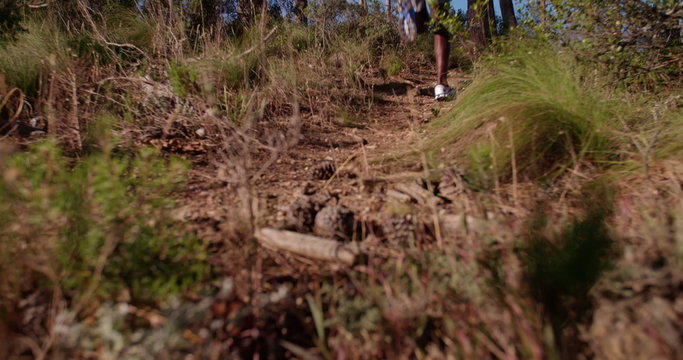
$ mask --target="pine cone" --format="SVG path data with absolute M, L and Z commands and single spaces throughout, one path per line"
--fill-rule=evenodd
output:
M 385 236 L 388 242 L 395 245 L 404 245 L 414 239 L 415 235 L 413 223 L 413 215 L 396 215 L 385 218 L 383 230 Z
M 315 217 L 314 232 L 319 235 L 326 237 L 332 237 L 344 240 L 349 240 L 352 238 L 354 226 L 354 214 L 346 207 L 338 205 L 325 206 Z
M 325 160 L 320 163 L 312 167 L 310 171 L 310 177 L 315 180 L 326 180 L 332 177 L 336 171 L 336 167 L 333 161 Z

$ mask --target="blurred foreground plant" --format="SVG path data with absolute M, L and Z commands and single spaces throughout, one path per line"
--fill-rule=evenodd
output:
M 186 234 L 182 224 L 168 216 L 173 204 L 169 192 L 183 181 L 186 165 L 177 159 L 163 160 L 154 150 L 144 149 L 133 155 L 119 154 L 109 145 L 102 146 L 101 152 L 91 154 L 74 164 L 60 152 L 52 140 L 32 146 L 29 151 L 15 154 L 2 165 L 3 176 L 0 180 L 0 208 L 4 214 L 0 222 L 0 270 L 3 274 L 1 301 L 7 306 L 23 291 L 31 290 L 38 284 L 50 284 L 59 288 L 80 307 L 92 300 L 129 294 L 133 302 L 159 300 L 188 288 L 203 276 L 208 269 L 204 264 L 204 245 L 192 235 Z

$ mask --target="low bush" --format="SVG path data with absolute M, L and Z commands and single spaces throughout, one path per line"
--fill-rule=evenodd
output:
M 174 204 L 169 192 L 183 182 L 186 165 L 177 159 L 163 160 L 154 150 L 142 149 L 134 155 L 118 154 L 110 145 L 100 146 L 101 151 L 87 156 L 73 166 L 52 141 L 32 145 L 31 150 L 13 155 L 2 167 L 3 177 L 0 181 L 0 207 L 3 213 L 0 229 L 0 267 L 3 274 L 2 301 L 9 301 L 20 292 L 41 283 L 57 285 L 68 298 L 86 301 L 129 293 L 133 302 L 158 301 L 189 288 L 206 274 L 204 244 L 185 231 L 182 223 L 173 219 L 170 212 Z
M 672 86 L 680 88 L 683 64 L 681 33 L 681 19 L 683 15 L 683 6 L 676 0 L 614 0 L 595 2 L 580 0 L 554 0 L 541 2 L 529 2 L 524 4 L 527 30 L 532 30 L 537 36 L 561 41 L 574 49 L 576 55 L 586 61 L 602 65 L 606 74 L 610 74 L 616 82 L 627 87 L 647 88 L 655 91 Z
M 27 30 L 18 34 L 15 40 L 0 43 L 0 73 L 5 74 L 8 85 L 18 87 L 29 96 L 33 96 L 37 94 L 41 72 L 51 66 L 62 68 L 69 65 L 72 61 L 67 37 L 57 29 L 57 27 L 48 22 L 29 21 L 22 25 Z
M 586 159 L 600 165 L 613 159 L 617 145 L 610 131 L 619 121 L 630 121 L 631 113 L 624 104 L 610 99 L 608 94 L 595 84 L 598 80 L 584 81 L 585 72 L 571 57 L 560 49 L 531 45 L 521 46 L 483 61 L 474 82 L 463 92 L 456 109 L 437 120 L 433 125 L 440 130 L 427 142 L 427 150 L 443 154 L 444 159 L 467 164 L 480 186 L 490 187 L 495 179 L 508 179 L 519 174 L 528 179 L 559 175 L 566 168 Z

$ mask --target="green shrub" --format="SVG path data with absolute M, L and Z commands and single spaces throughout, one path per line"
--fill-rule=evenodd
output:
M 29 21 L 22 25 L 27 30 L 19 33 L 14 41 L 0 44 L 0 73 L 5 74 L 8 85 L 18 87 L 28 95 L 33 97 L 37 92 L 41 73 L 48 65 L 63 68 L 71 63 L 71 59 L 67 37 L 49 22 L 43 22 Z
M 683 106 L 679 103 L 678 109 L 667 113 L 663 115 L 663 119 L 664 123 L 656 124 L 650 130 L 648 134 L 649 141 L 652 142 L 654 155 L 658 160 L 671 159 L 683 159 L 683 142 L 679 139 L 683 138 Z M 679 100 L 683 102 L 683 98 Z
M 492 183 L 483 179 L 510 179 L 514 170 L 519 173 L 520 178 L 534 178 L 558 175 L 565 169 L 578 161 L 587 160 L 600 164 L 612 159 L 616 145 L 609 129 L 620 119 L 631 115 L 624 105 L 606 99 L 607 95 L 598 88 L 582 82 L 583 70 L 572 60 L 570 55 L 544 46 L 520 46 L 515 49 L 484 61 L 473 83 L 463 92 L 455 110 L 437 120 L 434 125 L 439 131 L 427 143 L 427 150 L 441 153 L 451 161 L 467 163 L 475 178 L 479 178 L 480 186 L 489 187 Z
M 194 68 L 180 63 L 177 61 L 172 61 L 169 65 L 167 72 L 172 89 L 177 96 L 182 99 L 186 98 L 192 91 L 195 88 L 197 79 L 197 73 Z
M 80 298 L 90 291 L 97 297 L 111 297 L 127 290 L 134 301 L 155 301 L 187 289 L 206 274 L 204 244 L 184 230 L 183 224 L 173 219 L 169 212 L 174 205 L 169 192 L 183 181 L 186 166 L 178 160 L 164 160 L 152 149 L 143 149 L 134 155 L 116 155 L 112 148 L 106 144 L 101 147 L 101 152 L 86 156 L 73 166 L 51 141 L 33 145 L 30 150 L 13 155 L 2 168 L 4 176 L 0 181 L 0 208 L 3 214 L 0 235 L 0 268 L 5 277 L 5 298 L 10 293 L 41 279 L 60 286 L 70 298 Z
M 119 6 L 115 6 L 103 15 L 104 21 L 103 27 L 104 33 L 103 35 L 111 41 L 122 44 L 132 44 L 144 51 L 151 52 L 153 47 L 153 37 L 156 30 L 154 26 L 148 18 L 142 17 L 135 11 Z
M 403 59 L 394 52 L 393 52 L 384 56 L 381 61 L 381 70 L 385 73 L 390 76 L 397 75 L 401 70 L 404 66 Z
M 218 49 L 211 49 L 205 52 L 203 58 L 192 65 L 193 69 L 199 74 L 201 79 L 205 79 L 211 82 L 211 87 L 218 89 L 226 88 L 235 90 L 250 87 L 259 81 L 261 73 L 266 64 L 264 60 L 265 56 L 268 51 L 276 52 L 277 45 L 269 45 L 262 41 L 260 31 L 256 26 L 252 26 L 239 36 L 228 41 Z
M 22 15 L 20 11 L 21 7 L 18 0 L 0 0 L 0 41 L 10 40 L 19 32 L 23 30 L 20 23 L 22 18 Z
M 575 49 L 578 55 L 584 60 L 601 64 L 622 84 L 629 86 L 635 85 L 653 88 L 667 88 L 676 83 L 680 84 L 680 79 L 683 74 L 683 59 L 680 55 L 683 50 L 683 43 L 681 39 L 681 18 L 683 10 L 678 0 L 612 0 L 599 2 L 580 0 L 554 0 L 545 2 L 529 2 L 525 3 L 527 29 L 532 29 L 541 37 L 559 40 Z

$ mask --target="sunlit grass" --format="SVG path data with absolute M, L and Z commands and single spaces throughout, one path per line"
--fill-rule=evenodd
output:
M 455 110 L 438 119 L 433 125 L 435 131 L 434 136 L 427 141 L 426 150 L 443 154 L 446 160 L 467 164 L 471 170 L 482 178 L 511 178 L 513 171 L 530 178 L 557 175 L 564 169 L 580 161 L 587 159 L 599 164 L 613 158 L 613 149 L 617 145 L 608 130 L 626 113 L 620 110 L 621 105 L 611 100 L 598 89 L 587 85 L 583 78 L 585 73 L 568 55 L 548 47 L 522 46 L 508 54 L 494 57 L 483 62 L 474 82 L 463 92 Z

